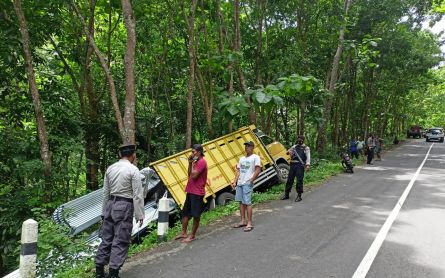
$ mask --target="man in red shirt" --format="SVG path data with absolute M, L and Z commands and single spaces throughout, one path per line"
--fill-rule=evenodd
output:
M 200 144 L 195 144 L 192 148 L 192 154 L 189 158 L 189 164 L 188 173 L 189 179 L 185 190 L 186 192 L 186 198 L 182 212 L 182 232 L 174 239 L 181 239 L 181 242 L 188 243 L 194 240 L 199 226 L 201 213 L 202 213 L 204 205 L 205 187 L 207 180 L 207 175 L 208 169 L 206 160 L 204 159 L 203 148 Z M 187 235 L 188 221 L 193 217 L 193 224 L 190 236 Z

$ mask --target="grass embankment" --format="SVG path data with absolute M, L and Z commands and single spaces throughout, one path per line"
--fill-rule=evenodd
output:
M 305 180 L 305 188 L 309 188 L 318 185 L 329 178 L 343 172 L 343 168 L 339 162 L 333 162 L 322 160 L 314 165 L 310 172 L 306 173 Z M 201 227 L 204 227 L 221 218 L 227 216 L 234 214 L 238 210 L 239 206 L 236 202 L 232 202 L 225 206 L 219 206 L 212 210 L 204 213 L 201 218 Z M 82 277 L 92 277 L 94 272 L 94 258 L 89 258 L 79 263 L 71 269 L 56 274 L 55 277 L 71 277 L 75 278 Z M 280 184 L 271 187 L 263 192 L 254 192 L 252 201 L 253 205 L 278 199 L 283 194 L 284 188 L 284 184 Z M 161 244 L 157 242 L 157 229 L 153 229 L 148 235 L 143 238 L 142 243 L 138 244 L 134 244 L 130 247 L 129 256 L 131 256 L 151 249 Z M 177 221 L 174 227 L 169 229 L 167 236 L 168 241 L 172 240 L 181 230 L 181 225 L 180 221 Z

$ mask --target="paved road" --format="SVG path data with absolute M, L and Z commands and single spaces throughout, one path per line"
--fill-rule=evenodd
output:
M 254 218 L 255 229 L 250 234 L 230 227 L 239 219 L 232 216 L 202 230 L 198 240 L 190 244 L 170 243 L 149 252 L 136 256 L 127 262 L 122 272 L 122 277 L 290 277 L 352 277 L 382 227 L 421 164 L 432 143 L 427 143 L 422 140 L 410 140 L 409 142 L 385 154 L 382 161 L 370 166 L 357 167 L 354 174 L 342 174 L 304 195 L 301 204 L 290 201 L 276 201 L 258 206 L 255 211 Z M 445 144 L 435 143 L 412 189 L 383 242 L 368 272 L 366 277 L 445 277 Z

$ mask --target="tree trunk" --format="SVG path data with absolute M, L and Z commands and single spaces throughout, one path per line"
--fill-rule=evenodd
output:
M 285 108 L 281 107 L 280 110 L 280 115 L 281 115 L 284 128 L 284 138 L 286 143 L 289 143 L 290 139 L 289 127 L 288 122 L 288 115 L 287 108 L 285 111 Z M 289 107 L 289 104 L 285 106 L 285 107 Z
M 234 91 L 234 78 L 233 67 L 231 63 L 228 68 L 229 72 L 229 79 L 228 90 L 229 96 L 232 96 Z M 230 119 L 228 123 L 228 132 L 231 133 L 233 129 L 233 119 Z
M 135 112 L 136 106 L 135 83 L 134 71 L 136 39 L 136 24 L 131 2 L 130 0 L 121 0 L 123 12 L 124 21 L 127 33 L 127 46 L 125 54 L 125 89 L 126 87 L 124 116 L 123 122 L 124 128 L 124 134 L 123 143 L 135 144 Z
M 255 70 L 255 84 L 259 84 L 258 85 L 262 83 L 261 72 L 262 50 L 262 44 L 263 46 L 262 37 L 263 29 L 264 5 L 263 0 L 256 0 L 258 15 L 258 24 L 257 45 L 256 53 Z
M 363 114 L 363 118 L 362 120 L 364 132 L 364 138 L 367 138 L 369 131 L 369 116 L 371 104 L 372 104 L 373 94 L 374 71 L 373 69 L 370 69 L 368 73 L 365 76 L 365 82 L 364 80 L 365 88 L 365 94 Z
M 235 34 L 234 47 L 233 47 L 235 52 L 240 52 L 241 50 L 241 44 L 240 23 L 239 0 L 234 0 L 234 20 Z M 235 65 L 239 78 L 241 89 L 245 94 L 247 92 L 247 88 L 246 81 L 244 75 L 244 74 L 241 68 L 240 61 L 236 61 Z M 249 123 L 252 124 L 256 124 L 257 122 L 257 117 L 254 109 L 253 108 L 252 101 L 250 97 L 246 96 L 247 103 L 252 107 L 249 111 Z
M 332 105 L 334 100 L 335 92 L 335 86 L 337 82 L 340 61 L 343 50 L 344 39 L 346 26 L 346 21 L 340 29 L 339 34 L 339 41 L 336 53 L 333 60 L 331 72 L 329 78 L 329 85 L 328 89 L 333 96 L 328 96 L 325 102 L 325 108 L 323 112 L 323 120 L 320 124 L 318 129 L 317 148 L 316 148 L 319 153 L 323 153 L 325 149 L 327 140 L 327 124 L 329 120 L 331 113 Z M 346 0 L 344 5 L 345 9 L 345 16 L 347 15 L 349 8 L 350 4 L 350 0 Z
M 13 1 L 15 12 L 18 18 L 24 54 L 25 65 L 28 81 L 33 103 L 37 126 L 40 145 L 40 154 L 43 165 L 43 171 L 47 186 L 45 194 L 49 194 L 50 192 L 51 166 L 51 155 L 48 142 L 48 137 L 43 112 L 37 87 L 33 65 L 33 60 L 29 43 L 29 36 L 27 24 L 22 8 L 21 0 L 15 0 Z M 51 199 L 47 196 L 47 202 Z
M 303 100 L 300 105 L 300 109 L 299 126 L 299 133 L 302 135 L 306 134 L 305 133 L 305 114 L 306 104 Z
M 207 125 L 207 129 L 210 137 L 212 139 L 214 134 L 212 120 L 213 122 L 213 85 L 212 70 L 209 66 L 203 67 L 203 71 L 199 66 L 198 59 L 195 54 L 195 72 L 197 84 L 199 89 L 204 110 L 205 117 Z M 207 24 L 206 14 L 203 12 L 201 23 L 202 21 L 201 29 L 204 33 L 204 45 L 208 45 L 209 41 L 208 39 Z M 212 55 L 210 48 L 207 48 L 207 59 L 210 60 Z M 205 9 L 203 0 L 201 0 L 201 9 L 204 10 Z M 196 49 L 196 53 L 199 53 L 199 48 L 197 45 Z
M 186 143 L 185 147 L 190 148 L 192 144 L 192 137 L 193 105 L 193 96 L 195 73 L 195 46 L 194 29 L 195 15 L 197 4 L 197 0 L 192 0 L 192 6 L 191 4 L 189 15 L 186 14 L 184 6 L 183 11 L 185 19 L 187 25 L 188 43 L 189 72 L 188 84 L 187 91 L 187 109 L 186 132 Z
M 216 5 L 218 20 L 218 47 L 219 55 L 222 55 L 224 52 L 224 38 L 226 37 L 224 34 L 224 20 L 223 16 L 221 12 L 221 2 L 220 0 L 216 0 Z
M 340 102 L 341 102 L 339 97 L 337 96 L 335 100 L 334 99 L 333 115 L 333 119 L 332 117 L 333 122 L 332 139 L 332 145 L 336 147 L 339 146 L 339 115 L 340 111 L 339 110 Z
M 84 73 L 85 87 L 88 98 L 87 115 L 88 120 L 85 124 L 85 152 L 87 165 L 86 166 L 86 190 L 95 190 L 99 188 L 98 177 L 98 167 L 100 159 L 99 142 L 99 136 L 100 134 L 97 129 L 99 125 L 98 116 L 98 98 L 94 88 L 91 67 L 92 58 L 94 51 L 87 39 L 87 50 Z M 90 13 L 88 30 L 90 34 L 94 37 L 95 27 L 95 9 L 96 1 L 92 0 L 90 2 Z
M 72 6 L 80 20 L 83 28 L 83 31 L 89 43 L 93 48 L 95 53 L 106 76 L 110 90 L 111 98 L 114 110 L 120 136 L 122 141 L 126 138 L 126 134 L 122 117 L 119 106 L 114 80 L 109 67 L 108 66 L 103 54 L 101 53 L 96 44 L 93 37 L 89 32 L 84 19 L 81 14 L 75 2 L 72 2 Z

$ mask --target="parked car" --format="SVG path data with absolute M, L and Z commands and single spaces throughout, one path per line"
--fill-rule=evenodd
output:
M 411 126 L 407 131 L 407 138 L 411 138 L 409 137 L 416 138 L 421 138 L 422 136 L 422 127 L 415 125 L 416 126 Z
M 444 133 L 443 128 L 440 128 L 437 127 L 429 129 L 425 136 L 426 138 L 426 142 L 434 141 L 443 142 L 444 142 Z

